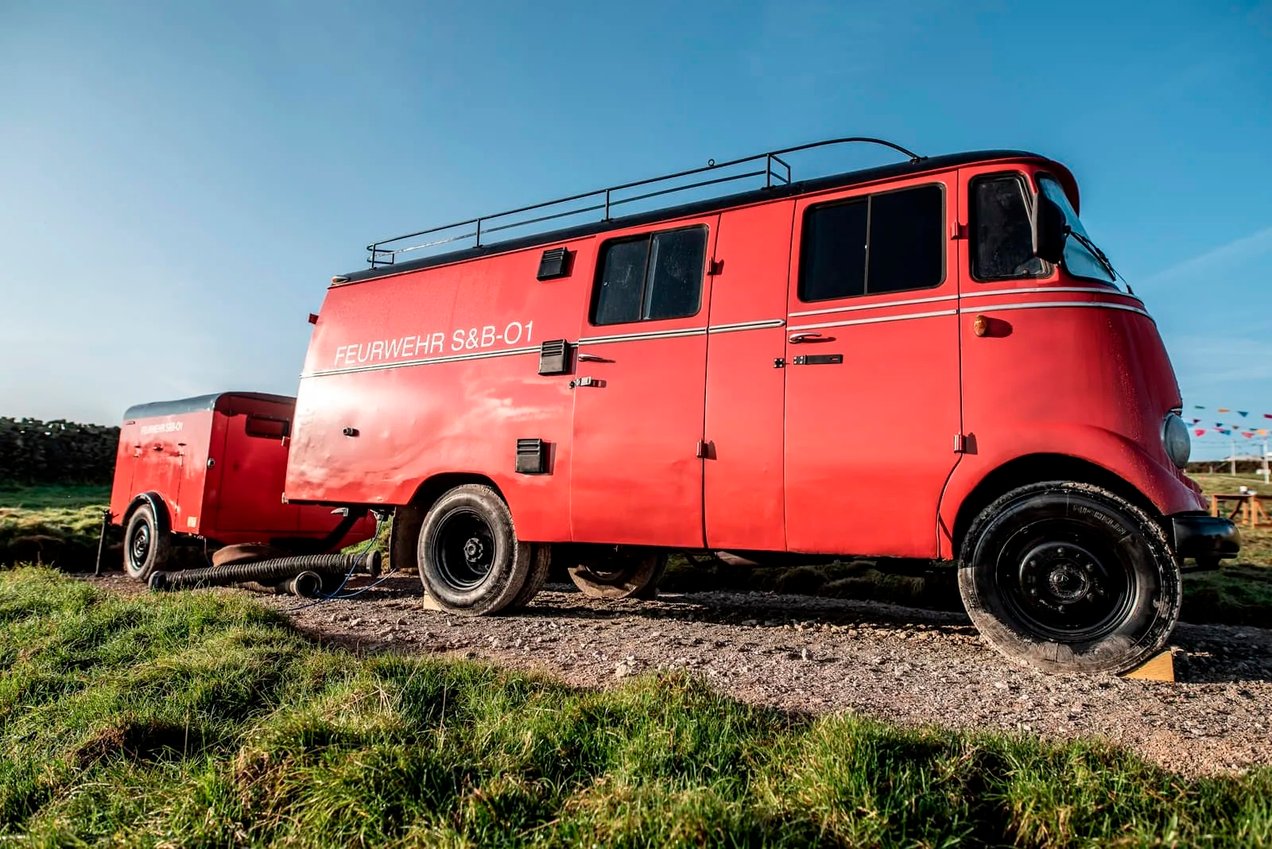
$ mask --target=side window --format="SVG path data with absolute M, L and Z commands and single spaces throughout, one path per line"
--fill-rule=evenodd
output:
M 592 311 L 592 324 L 603 325 L 691 316 L 699 312 L 707 236 L 706 227 L 693 227 L 643 235 L 635 238 L 611 242 L 604 246 L 600 263 L 600 273 L 595 290 Z
M 1029 199 L 1023 179 L 1019 174 L 1002 174 L 974 180 L 972 184 L 971 225 L 974 236 L 972 250 L 972 275 L 976 280 L 987 281 L 1044 276 L 1049 272 L 1033 257 Z
M 250 414 L 246 417 L 245 431 L 248 436 L 261 438 L 280 439 L 289 435 L 290 431 L 290 420 L 260 415 Z
M 944 278 L 944 206 L 942 186 L 929 185 L 810 208 L 806 213 L 801 250 L 801 265 L 798 295 L 802 302 L 930 288 L 939 285 Z

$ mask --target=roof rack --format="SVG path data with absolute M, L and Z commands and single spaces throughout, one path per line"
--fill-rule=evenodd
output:
M 545 202 L 384 239 L 367 246 L 369 267 L 373 269 L 393 265 L 399 255 L 472 240 L 471 247 L 483 247 L 483 239 L 497 233 L 563 218 L 601 212 L 600 222 L 609 221 L 615 207 L 660 196 L 762 176 L 765 188 L 791 184 L 791 167 L 781 156 L 811 149 L 849 143 L 866 143 L 884 146 L 909 157 L 911 162 L 918 162 L 925 158 L 892 142 L 872 137 L 846 137 L 815 142 L 781 149 L 720 163 L 710 160 L 706 166 L 648 179 L 621 184 Z M 659 184 L 742 166 L 755 166 L 740 173 L 655 188 Z M 404 241 L 427 237 L 423 242 L 401 245 Z M 645 190 L 629 195 L 624 193 L 639 189 Z

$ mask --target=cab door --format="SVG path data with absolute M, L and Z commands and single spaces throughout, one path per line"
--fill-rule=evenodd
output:
M 816 553 L 932 557 L 937 553 L 937 511 L 941 490 L 961 454 L 958 309 L 957 177 L 935 175 L 877 187 L 834 192 L 797 201 L 788 299 L 785 356 L 785 508 L 788 550 Z
M 573 381 L 574 413 L 571 459 L 571 528 L 574 541 L 701 548 L 703 544 L 703 431 L 710 269 L 719 215 L 612 233 L 600 244 L 589 311 L 579 340 Z

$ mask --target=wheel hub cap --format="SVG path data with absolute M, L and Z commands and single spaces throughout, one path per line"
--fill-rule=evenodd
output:
M 1044 543 L 1030 550 L 1023 559 L 1020 568 L 1020 584 L 1035 602 L 1063 614 L 1070 606 L 1102 595 L 1099 564 L 1091 554 L 1079 546 L 1069 543 Z
M 475 564 L 481 562 L 485 555 L 485 547 L 483 543 L 480 539 L 473 537 L 466 542 L 463 548 L 464 555 L 467 562 L 471 564 Z

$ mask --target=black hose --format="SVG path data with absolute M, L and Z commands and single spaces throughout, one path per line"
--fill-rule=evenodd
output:
M 324 579 L 322 575 L 312 571 L 303 571 L 293 578 L 274 584 L 266 584 L 254 581 L 241 583 L 241 587 L 259 593 L 282 595 L 290 594 L 302 598 L 313 598 L 318 596 L 322 590 Z M 329 576 L 325 579 L 330 583 L 335 584 L 335 576 Z
M 329 554 L 290 556 L 252 562 L 168 572 L 156 571 L 150 577 L 149 586 L 154 591 L 174 590 L 250 582 L 273 584 L 293 579 L 302 572 L 313 572 L 319 575 L 343 576 L 347 574 L 362 573 L 375 577 L 379 575 L 381 555 L 377 550 L 368 553 L 353 555 Z

